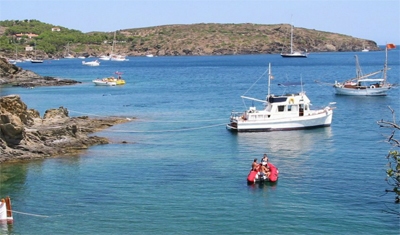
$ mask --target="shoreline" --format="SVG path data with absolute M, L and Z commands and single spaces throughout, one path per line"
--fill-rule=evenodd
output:
M 19 95 L 9 95 L 0 97 L 0 163 L 42 159 L 58 156 L 73 155 L 92 146 L 102 144 L 107 144 L 111 142 L 105 137 L 93 136 L 89 136 L 90 134 L 101 131 L 115 125 L 133 121 L 135 118 L 119 117 L 91 118 L 87 116 L 73 117 L 68 117 L 68 110 L 63 107 L 47 110 L 41 119 L 39 112 L 33 109 L 28 109 L 25 103 L 22 102 Z M 124 140 L 123 143 L 128 143 Z

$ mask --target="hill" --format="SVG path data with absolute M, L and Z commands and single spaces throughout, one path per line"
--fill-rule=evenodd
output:
M 221 55 L 244 54 L 274 54 L 289 50 L 290 42 L 290 24 L 265 25 L 261 24 L 202 24 L 180 25 L 169 25 L 141 28 L 125 29 L 114 32 L 97 32 L 83 33 L 79 31 L 49 24 L 34 20 L 25 20 L 23 21 L 0 21 L 0 55 L 14 58 L 16 51 L 20 52 L 18 56 L 25 57 L 32 57 L 33 52 L 25 52 L 25 46 L 36 46 L 39 56 L 43 58 L 56 57 L 62 57 L 66 52 L 66 45 L 69 44 L 69 51 L 76 55 L 90 55 L 97 56 L 111 52 L 112 42 L 115 41 L 114 52 L 131 56 L 140 56 L 151 54 L 160 56 L 183 55 Z M 372 50 L 379 50 L 377 44 L 371 40 L 356 38 L 346 35 L 303 28 L 295 28 L 293 42 L 296 50 L 306 50 L 310 52 L 347 51 L 361 51 L 364 46 Z M 26 36 L 16 37 L 17 33 L 22 34 L 35 33 L 37 37 L 31 38 Z M 60 31 L 51 31 L 56 27 Z

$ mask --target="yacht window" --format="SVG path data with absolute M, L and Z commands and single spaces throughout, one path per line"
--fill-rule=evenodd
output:
M 288 111 L 291 111 L 292 109 L 292 105 L 288 105 Z
M 284 105 L 279 105 L 278 108 L 278 112 L 283 112 L 285 107 Z

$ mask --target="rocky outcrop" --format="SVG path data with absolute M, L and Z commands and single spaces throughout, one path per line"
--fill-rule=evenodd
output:
M 44 86 L 52 86 L 69 85 L 76 84 L 81 82 L 68 79 L 62 79 L 46 76 L 41 76 L 31 71 L 20 68 L 15 65 L 11 64 L 4 58 L 0 58 L 0 85 L 7 85 L 27 87 Z
M 63 107 L 47 110 L 41 119 L 39 112 L 33 109 L 28 109 L 26 104 L 21 101 L 20 96 L 16 95 L 10 95 L 8 96 L 0 97 L 0 162 L 37 159 L 68 154 L 75 154 L 82 150 L 94 145 L 109 143 L 109 140 L 103 137 L 93 136 L 88 135 L 92 133 L 112 126 L 116 124 L 127 122 L 132 119 L 118 117 L 113 117 L 98 119 L 93 119 L 86 116 L 80 117 L 69 117 L 67 109 Z

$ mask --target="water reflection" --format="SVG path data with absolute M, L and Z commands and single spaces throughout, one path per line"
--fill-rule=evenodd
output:
M 328 148 L 324 145 L 332 145 L 332 130 L 330 126 L 326 128 L 322 128 L 311 130 L 287 131 L 266 132 L 248 133 L 241 133 L 237 134 L 237 144 L 244 148 L 249 148 L 257 151 L 261 154 L 263 151 L 275 155 L 284 155 L 289 158 L 295 158 L 299 156 L 308 154 L 316 148 Z
M 6 222 L 4 222 L 0 221 L 0 234 L 13 234 L 13 224 L 9 224 Z

